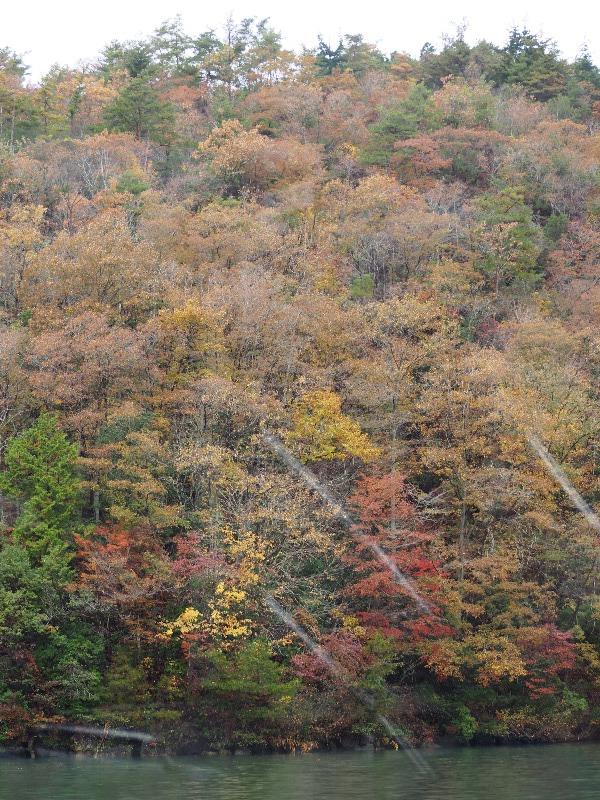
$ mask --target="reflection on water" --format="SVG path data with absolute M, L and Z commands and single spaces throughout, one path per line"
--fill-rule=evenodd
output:
M 427 755 L 432 774 L 417 774 L 407 756 L 401 752 L 324 754 L 281 756 L 186 759 L 149 759 L 141 761 L 101 760 L 52 757 L 38 760 L 4 759 L 0 761 L 0 797 L 15 800 L 265 800 L 352 800 L 356 798 L 379 800 L 587 800 L 600 798 L 600 744 L 506 748 L 434 750 Z

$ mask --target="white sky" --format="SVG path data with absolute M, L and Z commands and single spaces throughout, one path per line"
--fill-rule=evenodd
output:
M 425 40 L 438 44 L 442 33 L 451 32 L 463 21 L 468 21 L 467 40 L 472 42 L 483 37 L 498 44 L 504 43 L 508 29 L 514 25 L 525 26 L 556 41 L 565 56 L 573 58 L 584 43 L 588 45 L 596 63 L 600 65 L 600 2 L 594 0 L 460 0 L 286 0 L 228 0 L 223 4 L 198 0 L 34 0 L 3 3 L 0 43 L 26 55 L 25 62 L 31 65 L 30 78 L 37 79 L 53 64 L 74 65 L 80 60 L 92 60 L 108 41 L 143 38 L 165 19 L 181 14 L 187 31 L 192 34 L 211 28 L 219 29 L 230 12 L 237 20 L 248 16 L 269 17 L 273 26 L 282 32 L 285 45 L 292 48 L 315 45 L 318 33 L 333 44 L 342 33 L 360 33 L 387 53 L 397 49 L 417 56 Z

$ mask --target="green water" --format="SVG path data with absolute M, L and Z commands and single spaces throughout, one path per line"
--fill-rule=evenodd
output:
M 438 749 L 425 754 L 429 772 L 419 772 L 405 754 L 396 752 L 323 754 L 280 756 L 127 761 L 52 757 L 32 761 L 17 759 L 0 759 L 0 798 L 10 800 L 350 800 L 358 799 L 378 800 L 589 800 L 600 798 L 600 745 L 596 744 L 490 748 Z

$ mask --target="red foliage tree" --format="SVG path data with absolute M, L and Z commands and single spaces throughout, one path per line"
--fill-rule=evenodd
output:
M 139 527 L 128 530 L 115 525 L 97 528 L 94 537 L 76 537 L 79 579 L 74 588 L 88 590 L 95 596 L 108 617 L 116 616 L 137 636 L 152 636 L 160 615 L 158 606 L 168 598 L 174 584 L 170 563 L 156 534 L 150 527 Z
M 556 694 L 558 681 L 575 668 L 577 654 L 576 645 L 570 633 L 561 631 L 551 624 L 547 624 L 543 626 L 527 628 L 519 632 L 518 643 L 521 649 L 528 672 L 524 685 L 533 699 L 548 695 Z
M 367 629 L 377 631 L 400 642 L 404 640 L 417 641 L 425 637 L 447 635 L 450 629 L 439 618 L 440 586 L 442 575 L 434 550 L 435 536 L 421 525 L 414 505 L 407 500 L 404 478 L 398 471 L 382 475 L 362 477 L 349 501 L 359 520 L 354 528 L 357 543 L 346 559 L 358 578 L 345 588 L 344 594 L 356 609 L 356 616 Z M 374 552 L 374 546 L 381 548 L 393 564 L 411 583 L 425 602 L 420 608 L 409 588 L 395 578 L 388 564 Z

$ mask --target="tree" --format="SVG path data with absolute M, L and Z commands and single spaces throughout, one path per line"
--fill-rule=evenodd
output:
M 133 237 L 126 210 L 121 207 L 97 215 L 72 235 L 62 232 L 34 258 L 27 258 L 27 267 L 20 289 L 30 310 L 39 309 L 50 301 L 58 308 L 70 308 L 74 311 L 96 313 L 102 309 L 111 314 L 121 315 L 133 321 L 145 316 L 150 309 L 157 307 L 161 284 L 161 265 L 152 246 Z M 150 289 L 153 282 L 150 277 L 154 275 L 154 288 Z
M 174 115 L 172 107 L 161 99 L 153 78 L 152 74 L 144 71 L 138 72 L 137 66 L 130 68 L 134 70 L 131 78 L 105 111 L 106 122 L 112 130 L 123 132 L 132 132 L 137 139 L 149 139 L 162 143 L 168 142 L 172 137 L 172 129 L 174 121 Z
M 14 538 L 23 544 L 37 562 L 51 552 L 63 553 L 68 562 L 72 535 L 77 527 L 80 508 L 81 483 L 76 473 L 75 463 L 78 452 L 76 445 L 70 443 L 63 432 L 58 429 L 56 416 L 43 413 L 33 425 L 21 434 L 10 440 L 5 455 L 6 470 L 0 474 L 0 490 L 21 501 L 21 509 L 13 530 Z
M 152 51 L 158 62 L 164 70 L 173 75 L 189 74 L 194 70 L 190 60 L 192 49 L 192 38 L 185 33 L 180 15 L 172 19 L 166 20 L 155 30 L 151 42 Z
M 308 461 L 332 460 L 353 457 L 369 462 L 376 457 L 377 451 L 356 423 L 341 412 L 341 400 L 334 392 L 326 390 L 317 390 L 303 395 L 296 405 L 293 418 L 293 428 L 288 437 L 291 441 L 300 443 L 303 460 Z
M 272 82 L 288 74 L 294 55 L 281 49 L 281 35 L 270 27 L 268 19 L 258 20 L 251 18 L 242 19 L 239 23 L 230 17 L 226 22 L 222 39 L 218 38 L 212 30 L 204 32 L 192 42 L 194 53 L 192 60 L 199 72 L 211 86 L 215 87 L 219 103 L 226 117 L 231 114 L 231 104 L 236 90 L 250 90 Z
M 3 327 L 0 331 L 0 437 L 2 453 L 5 449 L 7 441 L 11 435 L 21 428 L 22 421 L 27 418 L 31 399 L 25 373 L 22 367 L 22 359 L 24 350 L 26 346 L 26 334 L 24 330 L 14 329 Z
M 600 69 L 594 63 L 588 48 L 586 44 L 582 49 L 573 64 L 573 73 L 577 80 L 585 84 L 589 84 L 596 90 L 600 90 Z
M 72 569 L 65 560 L 64 554 L 56 547 L 37 559 L 23 546 L 5 538 L 0 547 L 0 691 L 7 706 L 3 713 L 9 720 L 12 714 L 30 723 L 31 719 L 53 718 L 56 713 L 75 715 L 87 712 L 97 699 L 97 691 L 100 680 L 100 636 L 80 618 L 79 609 L 71 603 L 65 588 L 74 575 Z M 24 731 L 10 730 L 2 732 L 10 739 L 22 736 Z
M 387 165 L 393 153 L 395 143 L 401 140 L 410 138 L 416 135 L 420 130 L 427 129 L 431 119 L 429 107 L 430 91 L 422 84 L 417 84 L 411 90 L 407 97 L 395 105 L 382 111 L 379 121 L 372 126 L 370 140 L 364 149 L 363 158 L 366 164 Z
M 397 143 L 396 147 L 397 153 L 391 158 L 391 165 L 398 169 L 400 176 L 415 185 L 419 185 L 427 175 L 446 175 L 450 178 L 472 184 L 488 184 L 499 169 L 502 151 L 506 145 L 506 139 L 495 131 L 473 130 L 466 128 L 450 128 L 444 127 L 431 134 L 404 140 Z
M 446 636 L 451 631 L 441 617 L 443 575 L 432 544 L 434 535 L 420 527 L 415 508 L 407 499 L 407 491 L 403 476 L 397 472 L 360 477 L 348 502 L 358 517 L 354 530 L 357 542 L 345 558 L 357 577 L 345 586 L 342 593 L 361 625 L 396 641 L 398 647 L 409 651 L 410 647 L 424 638 Z M 397 569 L 406 576 L 423 599 L 420 606 L 410 591 L 395 578 L 390 569 L 371 549 L 374 545 L 382 549 Z M 431 608 L 429 612 L 422 611 L 425 606 Z
M 41 246 L 43 239 L 42 231 L 45 209 L 40 205 L 27 204 L 22 206 L 16 205 L 0 221 L 0 304 L 13 316 L 22 311 L 21 295 L 25 272 L 35 253 Z
M 124 72 L 131 78 L 135 78 L 148 71 L 153 71 L 153 66 L 151 47 L 147 42 L 139 41 L 120 42 L 114 40 L 102 50 L 102 58 L 98 67 L 99 71 L 106 81 L 118 80 Z
M 498 81 L 520 85 L 537 100 L 546 100 L 561 93 L 565 86 L 567 74 L 565 62 L 560 59 L 556 46 L 549 40 L 542 39 L 525 28 L 521 29 L 513 28 L 510 33 L 509 40 L 504 50 L 504 64 L 498 76 Z
M 299 680 L 286 675 L 286 668 L 271 657 L 270 644 L 262 638 L 242 645 L 237 652 L 228 654 L 210 649 L 204 656 L 204 664 L 199 682 L 200 696 L 199 711 L 209 724 L 214 742 L 225 742 L 230 747 L 249 747 L 259 749 L 270 742 L 274 743 L 285 730 L 291 707 L 299 687 Z
M 431 211 L 415 189 L 401 184 L 390 175 L 371 175 L 353 185 L 339 181 L 331 181 L 323 198 L 326 202 L 326 218 L 338 228 L 332 242 L 349 261 L 358 274 L 370 273 L 375 281 L 376 297 L 387 297 L 395 284 L 405 284 L 421 275 L 429 261 L 437 258 L 448 235 L 448 217 L 443 221 Z
M 373 46 L 364 41 L 362 35 L 345 35 L 338 43 L 335 49 L 325 43 L 323 39 L 319 37 L 315 58 L 315 65 L 320 76 L 329 76 L 338 71 L 348 71 L 360 77 L 370 70 L 382 69 L 388 66 L 387 58 Z
M 148 363 L 145 358 L 139 334 L 124 327 L 112 326 L 104 315 L 87 312 L 72 318 L 63 330 L 46 330 L 36 337 L 26 360 L 29 371 L 29 379 L 34 395 L 48 407 L 60 409 L 66 424 L 77 432 L 84 443 L 93 441 L 99 428 L 105 421 L 113 405 L 117 406 L 129 396 L 135 386 L 141 388 L 140 377 L 148 372 Z
M 16 75 L 23 78 L 29 70 L 29 68 L 23 61 L 21 56 L 7 47 L 2 47 L 0 50 L 0 71 Z
M 473 79 L 455 78 L 447 80 L 441 88 L 432 95 L 432 103 L 441 122 L 455 128 L 476 128 L 478 133 L 483 133 L 482 129 L 493 127 L 497 103 L 497 99 L 494 94 L 491 85 L 482 79 L 477 80 Z
M 533 132 L 522 138 L 518 144 L 507 150 L 501 171 L 506 180 L 520 185 L 524 191 L 526 201 L 541 216 L 564 213 L 570 216 L 580 216 L 585 210 L 591 188 L 594 184 L 597 160 L 584 126 L 569 120 L 541 121 Z
M 478 202 L 480 225 L 478 232 L 478 247 L 480 254 L 477 265 L 488 278 L 490 287 L 497 297 L 501 290 L 510 287 L 517 288 L 524 285 L 535 286 L 540 281 L 540 272 L 537 260 L 539 249 L 539 234 L 533 222 L 531 209 L 523 201 L 523 195 L 518 189 L 508 188 L 497 194 L 490 193 L 481 197 Z
M 170 494 L 174 478 L 173 465 L 170 458 L 158 425 L 153 426 L 143 417 L 129 421 L 133 430 L 126 432 L 119 431 L 119 422 L 127 424 L 128 419 L 115 420 L 116 424 L 105 426 L 99 433 L 95 446 L 90 447 L 85 463 L 89 471 L 90 485 L 97 494 L 97 502 L 103 506 L 108 517 L 124 526 L 151 524 L 154 528 L 163 531 L 185 525 L 181 507 Z
M 158 634 L 158 605 L 167 597 L 171 596 L 173 588 L 172 573 L 164 550 L 155 532 L 148 526 L 134 526 L 128 529 L 118 525 L 98 526 L 92 534 L 76 538 L 79 577 L 73 590 L 91 594 L 97 599 L 100 613 L 106 623 L 125 631 L 127 636 L 136 639 L 152 637 Z
M 598 299 L 598 286 L 600 286 L 600 275 L 597 268 L 600 263 L 600 230 L 581 222 L 572 222 L 549 255 L 548 286 L 555 294 L 559 305 L 566 308 L 575 319 L 588 319 L 593 315 Z
M 465 30 L 460 28 L 454 38 L 446 36 L 443 48 L 439 55 L 431 45 L 427 44 L 422 48 L 419 64 L 423 82 L 428 88 L 435 89 L 439 88 L 443 85 L 445 80 L 451 77 L 455 78 L 464 76 L 471 57 L 471 49 L 464 39 Z
M 39 130 L 38 111 L 33 90 L 22 86 L 22 72 L 18 69 L 0 69 L 0 141 L 4 142 L 12 152 L 17 144 L 26 138 L 35 136 Z
M 345 48 L 342 40 L 339 41 L 337 47 L 334 49 L 323 41 L 319 36 L 318 46 L 315 61 L 315 63 L 321 75 L 330 75 L 335 69 L 342 69 L 345 64 Z
M 272 140 L 263 135 L 255 128 L 247 131 L 238 120 L 226 120 L 220 127 L 213 130 L 205 141 L 200 143 L 198 150 L 198 157 L 207 162 L 221 189 L 226 194 L 237 198 L 244 190 L 255 193 L 263 190 L 283 179 L 299 179 L 310 174 L 318 169 L 319 155 L 317 148 L 309 144 L 304 145 L 291 140 Z

